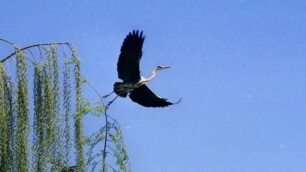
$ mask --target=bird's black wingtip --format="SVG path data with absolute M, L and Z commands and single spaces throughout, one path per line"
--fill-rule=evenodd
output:
M 170 102 L 166 100 L 168 99 L 163 99 L 167 102 L 166 103 L 162 105 L 152 106 L 145 106 L 148 107 L 152 107 L 156 108 L 156 107 L 160 108 L 169 107 L 170 106 L 179 104 L 182 100 L 182 98 L 179 99 L 179 100 L 175 102 Z
M 129 36 L 135 36 L 139 37 L 143 39 L 145 38 L 145 35 L 144 35 L 142 30 L 136 29 L 135 29 L 131 32 L 129 32 Z

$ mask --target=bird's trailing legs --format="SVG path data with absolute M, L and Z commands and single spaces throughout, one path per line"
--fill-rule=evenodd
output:
M 119 96 L 122 97 L 126 97 L 127 95 L 127 93 L 126 88 L 131 87 L 131 84 L 125 84 L 120 82 L 116 82 L 114 85 L 113 90 L 112 92 L 106 95 L 105 95 L 102 97 L 103 99 L 108 97 L 114 93 L 115 93 Z
M 108 97 L 114 93 L 118 94 L 116 96 L 116 97 L 107 103 L 106 108 L 107 108 L 116 100 L 118 96 L 122 97 L 126 97 L 128 93 L 126 92 L 117 92 L 118 88 L 114 87 L 114 91 L 112 91 L 112 92 L 108 94 L 103 96 L 102 98 L 104 99 Z
M 106 108 L 107 108 L 117 99 L 118 95 L 116 97 L 107 103 Z
M 108 97 L 109 96 L 115 92 L 113 90 L 112 92 L 106 95 L 105 95 L 102 97 L 103 99 Z

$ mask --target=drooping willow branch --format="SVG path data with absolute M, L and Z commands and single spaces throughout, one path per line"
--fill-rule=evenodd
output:
M 118 165 L 120 169 L 119 171 L 123 171 L 126 172 L 130 171 L 130 166 L 126 166 L 128 165 L 128 157 L 125 146 L 122 139 L 122 131 L 117 121 L 111 117 L 107 114 L 107 111 L 112 104 L 118 97 L 119 96 L 115 96 L 112 100 L 105 104 L 103 103 L 105 99 L 108 96 L 104 96 L 100 95 L 98 91 L 87 81 L 86 82 L 86 83 L 97 95 L 102 103 L 104 107 L 103 114 L 105 122 L 105 125 L 100 129 L 98 134 L 95 135 L 97 136 L 92 135 L 91 138 L 94 137 L 95 141 L 90 144 L 92 148 L 100 142 L 103 141 L 102 146 L 103 146 L 102 151 L 102 152 L 97 154 L 93 156 L 91 155 L 92 151 L 92 149 L 90 149 L 89 158 L 87 164 L 94 159 L 100 156 L 102 156 L 102 172 L 107 172 L 109 167 L 111 170 L 116 171 L 114 167 L 107 163 L 107 155 L 110 154 L 116 159 L 116 165 Z M 92 170 L 93 172 L 97 164 L 96 162 L 93 162 Z M 115 147 L 113 148 L 108 144 L 111 143 Z M 104 132 L 104 135 L 100 135 L 99 133 L 101 133 Z M 112 152 L 108 152 L 109 149 Z
M 102 104 L 104 105 L 104 114 L 105 124 L 103 128 L 102 127 L 102 132 L 104 129 L 105 133 L 105 134 L 102 152 L 102 172 L 106 172 L 107 170 L 108 165 L 107 165 L 106 161 L 107 149 L 108 145 L 107 144 L 109 132 L 110 132 L 109 119 L 108 120 L 109 116 L 107 114 L 107 110 L 110 106 L 117 98 L 119 96 L 116 96 L 113 100 L 109 101 L 106 105 Z M 99 99 L 103 104 L 103 101 L 106 96 L 105 95 L 103 96 L 99 94 L 99 93 L 95 87 L 87 81 L 86 82 L 86 83 L 95 93 L 99 98 Z M 93 144 L 95 145 L 99 142 L 97 142 Z
M 16 62 L 17 69 L 16 73 L 17 77 L 17 89 L 18 87 L 17 96 L 17 126 L 19 126 L 17 129 L 17 142 L 21 144 L 17 144 L 17 156 L 18 154 L 17 163 L 17 167 L 18 171 L 25 172 L 28 170 L 28 166 L 29 164 L 27 156 L 28 156 L 28 151 L 27 147 L 28 143 L 29 125 L 29 118 L 28 97 L 28 87 L 27 70 L 27 66 L 24 53 L 20 52 L 17 55 L 17 64 Z
M 33 63 L 33 66 L 16 65 L 16 69 L 22 67 L 26 69 L 33 67 L 34 71 L 33 82 L 34 83 L 33 90 L 34 97 L 30 100 L 29 95 L 20 94 L 20 105 L 24 104 L 33 99 L 34 100 L 33 129 L 33 147 L 32 154 L 22 147 L 15 150 L 20 152 L 15 158 L 13 157 L 8 164 L 15 169 L 15 165 L 19 164 L 18 169 L 29 169 L 39 171 L 50 170 L 57 171 L 71 165 L 69 164 L 70 143 L 70 123 L 70 116 L 74 117 L 75 145 L 76 164 L 75 168 L 79 171 L 85 171 L 90 168 L 94 170 L 97 164 L 102 164 L 101 169 L 104 172 L 109 170 L 126 172 L 129 168 L 129 164 L 125 147 L 121 128 L 118 122 L 106 113 L 108 109 L 118 96 L 106 103 L 105 101 L 107 96 L 103 96 L 89 83 L 82 77 L 80 70 L 80 62 L 75 50 L 70 43 L 64 42 L 45 43 L 35 44 L 19 48 L 12 42 L 0 38 L 0 42 L 4 42 L 10 45 L 14 48 L 12 53 L 1 59 L 1 65 L 13 57 L 17 57 L 22 56 L 24 61 L 29 61 Z M 102 129 L 92 135 L 96 137 L 86 137 L 86 145 L 84 141 L 83 128 L 83 115 L 90 114 L 98 114 L 103 116 L 105 124 Z M 24 141 L 31 130 L 21 130 L 20 126 L 29 127 L 29 119 L 24 114 L 24 119 L 19 116 L 16 124 L 21 124 L 21 121 L 26 121 L 20 125 L 16 125 L 19 140 L 17 146 L 20 142 L 24 145 L 28 145 L 32 144 Z M 97 107 L 91 107 L 90 101 L 86 101 L 82 95 L 83 89 L 80 87 L 85 83 L 99 96 L 99 103 Z M 59 62 L 65 61 L 64 69 L 60 69 L 57 60 L 59 56 L 59 52 L 63 53 L 64 60 L 59 60 Z M 60 100 L 62 103 L 61 113 L 65 119 L 65 124 L 59 125 L 64 119 L 57 119 Z M 63 89 L 59 89 L 58 71 L 63 71 Z M 22 87 L 25 80 L 23 76 L 28 70 L 21 70 L 20 77 Z M 72 113 L 71 104 L 73 101 L 77 101 L 76 106 L 76 112 Z M 42 60 L 36 61 L 34 55 L 40 55 Z M 63 90 L 63 99 L 59 98 L 60 93 L 59 90 Z M 19 112 L 32 112 L 23 108 Z M 61 136 L 67 137 L 63 145 Z M 84 152 L 88 147 L 89 151 L 85 157 Z M 24 154 L 24 160 L 19 157 L 20 153 Z M 57 52 L 57 45 L 63 49 Z M 29 99 L 26 101 L 22 100 L 26 95 Z M 33 160 L 29 160 L 30 154 L 34 156 Z M 0 171 L 8 171 L 3 169 L 0 164 Z M 9 91 L 2 91 L 2 95 L 7 92 Z M 36 49 L 34 54 L 30 51 Z M 72 89 L 72 83 L 76 89 Z M 66 52 L 71 53 L 67 56 Z M 67 157 L 62 158 L 63 154 Z M 96 147 L 97 144 L 102 146 Z M 22 131 L 26 131 L 24 135 Z M 98 149 L 98 153 L 94 152 Z M 71 98 L 71 95 L 76 96 Z

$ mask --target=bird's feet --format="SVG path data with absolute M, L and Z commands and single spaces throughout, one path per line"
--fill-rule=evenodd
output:
M 103 99 L 107 98 L 109 96 L 113 93 L 115 92 L 113 90 L 112 92 L 106 95 L 102 96 Z

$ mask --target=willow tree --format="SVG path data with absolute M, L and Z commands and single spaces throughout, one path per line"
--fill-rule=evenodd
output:
M 99 169 L 104 172 L 111 170 L 123 172 L 131 171 L 126 147 L 123 140 L 123 136 L 121 128 L 118 122 L 107 114 L 107 110 L 111 104 L 104 104 L 103 97 L 95 89 L 81 74 L 81 68 L 80 59 L 76 52 L 75 48 L 69 43 L 51 43 L 35 44 L 20 48 L 14 44 L 1 38 L 0 42 L 8 44 L 12 50 L 11 54 L 1 58 L 0 71 L 0 171 L 18 171 L 22 172 L 33 171 L 41 172 L 50 171 L 68 171 L 74 169 L 79 172 L 88 171 L 93 171 Z M 83 119 L 90 115 L 94 115 L 101 120 L 102 128 L 99 128 L 89 136 L 84 136 L 84 127 Z M 96 93 L 98 101 L 92 102 L 94 100 L 85 98 L 83 94 L 84 91 L 90 91 L 90 89 Z

